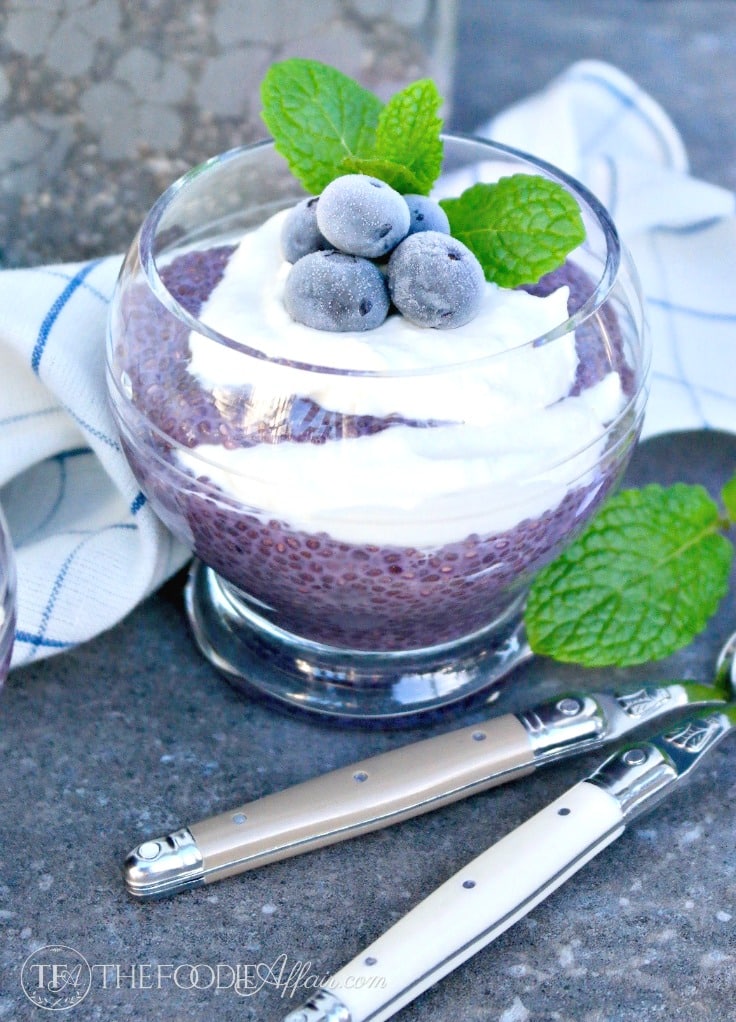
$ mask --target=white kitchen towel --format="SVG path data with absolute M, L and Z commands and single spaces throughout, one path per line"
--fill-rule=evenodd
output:
M 186 561 L 187 554 L 155 517 L 125 461 L 107 403 L 104 366 L 107 310 L 122 258 L 117 256 L 81 264 L 52 266 L 0 272 L 0 501 L 6 512 L 16 554 L 18 609 L 12 665 L 22 664 L 70 648 L 112 626 Z
M 618 69 L 598 61 L 580 61 L 554 80 L 545 90 L 502 113 L 478 132 L 552 162 L 585 184 L 608 209 L 634 259 L 642 284 L 653 351 L 651 392 L 644 427 L 644 436 L 682 429 L 713 428 L 736 432 L 736 212 L 734 193 L 690 176 L 683 142 L 667 114 L 649 95 Z
M 18 569 L 18 619 L 13 665 L 20 665 L 76 645 L 113 625 L 185 562 L 187 554 L 156 519 L 126 464 L 105 399 L 104 351 L 107 308 L 121 259 L 117 256 L 89 263 L 0 272 L 0 500 L 11 524 Z M 573 65 L 540 93 L 506 111 L 478 132 L 541 156 L 583 181 L 609 208 L 640 270 L 654 350 L 652 390 L 644 434 L 706 426 L 736 432 L 736 219 L 733 193 L 690 176 L 683 144 L 666 113 L 626 75 L 602 62 L 584 61 Z

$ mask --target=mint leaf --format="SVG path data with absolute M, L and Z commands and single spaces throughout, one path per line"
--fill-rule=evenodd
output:
M 340 174 L 355 173 L 360 173 L 381 179 L 402 194 L 421 193 L 422 185 L 421 181 L 410 169 L 390 160 L 376 157 L 347 157 L 341 162 L 339 170 Z
M 271 65 L 261 85 L 262 117 L 274 139 L 276 149 L 287 161 L 292 172 L 310 193 L 319 193 L 333 179 L 343 173 L 339 168 L 344 158 L 350 156 L 367 156 L 373 152 L 377 123 L 383 104 L 376 96 L 336 69 L 316 61 L 294 58 Z
M 584 241 L 585 232 L 579 207 L 571 194 L 560 185 L 538 175 L 514 174 L 491 184 L 482 183 L 474 185 L 457 198 L 441 200 L 440 204 L 448 215 L 452 235 L 469 247 L 483 266 L 487 280 L 508 288 L 535 283 L 546 273 L 558 267 L 569 252 Z
M 443 147 L 440 135 L 443 123 L 437 114 L 443 100 L 431 79 L 424 79 L 413 83 L 393 96 L 380 113 L 376 129 L 374 153 L 369 161 L 352 161 L 351 172 L 369 173 L 380 177 L 401 193 L 411 192 L 427 195 L 439 175 L 442 163 Z M 369 166 L 373 159 L 383 164 L 385 173 L 391 173 L 392 180 Z
M 725 484 L 721 492 L 721 498 L 725 509 L 728 515 L 731 524 L 736 524 L 736 474 Z
M 701 486 L 678 484 L 668 488 L 655 485 L 620 492 L 609 501 L 578 540 L 534 580 L 524 618 L 531 647 L 535 652 L 586 666 L 630 665 L 660 659 L 689 643 L 704 627 L 726 592 L 733 553 L 732 544 L 719 532 L 723 525 L 717 506 Z
M 352 79 L 331 67 L 316 61 L 294 58 L 271 65 L 261 85 L 262 116 L 274 139 L 277 151 L 286 158 L 293 173 L 309 191 L 318 193 L 334 178 L 347 173 L 365 173 L 380 178 L 402 193 L 428 194 L 440 172 L 443 150 L 440 134 L 443 122 L 437 115 L 442 99 L 434 83 L 428 79 L 417 81 L 398 93 L 384 106 L 379 99 Z

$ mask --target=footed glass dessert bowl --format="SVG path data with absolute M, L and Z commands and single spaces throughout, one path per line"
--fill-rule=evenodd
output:
M 648 358 L 636 275 L 607 212 L 580 185 L 529 156 L 479 140 L 444 135 L 444 194 L 464 175 L 491 182 L 515 173 L 540 175 L 561 184 L 579 204 L 587 240 L 534 286 L 507 291 L 491 284 L 475 319 L 454 330 L 423 329 L 391 313 L 377 330 L 332 332 L 293 322 L 284 308 L 280 236 L 286 211 L 306 195 L 270 142 L 236 149 L 195 168 L 165 192 L 147 216 L 126 258 L 111 309 L 107 358 L 112 405 L 128 460 L 158 516 L 196 555 L 185 594 L 193 634 L 204 655 L 237 686 L 292 708 L 359 722 L 405 719 L 485 693 L 522 652 L 524 597 L 536 572 L 575 538 L 622 478 L 638 436 L 646 401 Z
M 16 581 L 14 555 L 8 527 L 0 506 L 0 688 L 4 683 L 9 670 L 14 638 L 16 615 Z

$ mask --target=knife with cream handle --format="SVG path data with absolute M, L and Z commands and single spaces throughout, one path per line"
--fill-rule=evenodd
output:
M 456 873 L 337 973 L 302 1007 L 288 1014 L 283 1022 L 383 1022 L 517 922 L 623 832 L 627 824 L 665 796 L 736 723 L 736 711 L 733 706 L 727 711 L 688 719 L 672 730 L 630 747 L 609 758 L 594 774 L 583 780 Z
M 341 768 L 176 831 L 164 837 L 143 842 L 125 859 L 124 876 L 129 893 L 140 899 L 159 897 L 188 889 L 393 824 L 521 776 L 546 763 L 595 748 L 619 738 L 641 724 L 679 708 L 723 701 L 725 695 L 716 687 L 680 682 L 621 694 L 569 694 L 515 714 L 508 714 L 411 744 Z

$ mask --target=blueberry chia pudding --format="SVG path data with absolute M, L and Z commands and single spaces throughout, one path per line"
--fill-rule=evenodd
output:
M 186 315 L 171 315 L 142 278 L 122 293 L 113 330 L 113 402 L 126 453 L 144 491 L 163 521 L 257 613 L 289 633 L 328 646 L 356 650 L 405 651 L 452 642 L 487 626 L 524 592 L 532 576 L 580 530 L 620 479 L 636 439 L 635 378 L 627 362 L 620 320 L 609 303 L 568 333 L 534 345 L 587 303 L 594 289 L 591 277 L 571 259 L 529 288 L 507 289 L 482 281 L 471 320 L 451 310 L 460 325 L 416 322 L 397 310 L 401 289 L 390 290 L 382 322 L 363 330 L 361 304 L 375 310 L 373 277 L 346 315 L 356 317 L 335 329 L 309 319 L 325 312 L 308 288 L 289 300 L 289 275 L 307 258 L 317 257 L 317 276 L 335 255 L 322 237 L 291 263 L 283 253 L 301 240 L 290 237 L 284 210 L 238 241 L 172 251 L 157 266 L 162 286 Z M 303 321 L 295 320 L 289 301 L 306 304 Z M 375 250 L 370 264 L 387 272 Z
M 186 612 L 199 650 L 237 686 L 297 709 L 348 719 L 402 719 L 483 693 L 519 659 L 524 598 L 534 575 L 573 539 L 619 482 L 638 437 L 646 396 L 646 355 L 635 275 L 606 211 L 582 186 L 530 157 L 494 143 L 442 134 L 441 96 L 430 79 L 413 83 L 384 102 L 333 67 L 294 57 L 270 66 L 261 85 L 262 117 L 273 140 L 232 150 L 196 167 L 163 194 L 146 218 L 126 260 L 111 305 L 107 354 L 110 395 L 124 450 L 151 507 L 196 556 L 185 591 Z

